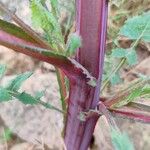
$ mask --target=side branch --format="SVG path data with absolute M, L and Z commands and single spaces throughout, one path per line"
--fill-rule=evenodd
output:
M 130 119 L 136 121 L 138 121 L 144 123 L 150 123 L 150 106 L 138 103 L 131 102 L 131 103 L 127 105 L 120 108 L 113 108 L 113 109 L 106 106 L 105 102 L 100 101 L 96 109 L 91 109 L 85 112 L 81 112 L 82 120 L 85 121 L 90 118 L 94 117 L 98 117 L 104 114 L 108 121 L 111 126 L 115 127 L 115 125 L 111 116 L 111 115 L 115 117 L 120 117 L 124 119 Z
M 33 43 L 17 37 L 13 35 L 9 34 L 4 31 L 0 30 L 0 45 L 10 48 L 16 51 L 38 59 L 44 61 L 62 69 L 64 72 L 72 82 L 75 79 L 79 78 L 86 81 L 88 83 L 90 83 L 91 80 L 92 82 L 95 78 L 91 76 L 89 72 L 81 65 L 73 59 L 67 57 L 63 55 L 61 55 L 52 51 L 38 47 L 37 48 L 37 44 Z
M 119 117 L 125 118 L 133 120 L 138 121 L 145 123 L 150 123 L 150 106 L 145 105 L 136 103 L 131 102 L 133 103 L 131 103 L 126 106 L 124 106 L 120 108 L 110 109 L 110 110 L 114 116 Z

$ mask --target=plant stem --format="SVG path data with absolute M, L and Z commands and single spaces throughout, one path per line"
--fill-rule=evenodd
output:
M 61 102 L 62 106 L 62 108 L 65 112 L 66 110 L 66 104 L 65 100 L 66 96 L 66 88 L 64 84 L 64 82 L 61 76 L 62 76 L 61 71 L 57 68 L 55 68 L 57 77 L 57 80 L 59 85 L 60 97 Z
M 108 2 L 107 0 L 76 0 L 76 10 L 77 18 L 76 31 L 82 36 L 83 47 L 80 48 L 76 56 L 76 60 L 82 65 L 97 79 L 97 83 L 96 87 L 89 86 L 85 81 L 78 79 L 77 78 L 74 82 L 70 82 L 69 104 L 67 120 L 65 134 L 65 143 L 68 150 L 87 150 L 94 131 L 95 126 L 99 117 L 93 117 L 89 119 L 85 122 L 82 122 L 79 118 L 79 113 L 90 109 L 94 109 L 97 105 L 99 101 L 100 87 L 101 79 L 103 71 L 104 56 L 106 35 L 107 24 Z

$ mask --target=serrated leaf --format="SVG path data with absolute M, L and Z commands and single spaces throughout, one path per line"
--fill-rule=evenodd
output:
M 111 56 L 113 57 L 122 58 L 126 56 L 126 50 L 122 48 L 115 48 L 117 49 L 113 49 L 112 52 Z
M 67 56 L 71 56 L 75 54 L 76 50 L 80 47 L 81 47 L 82 43 L 81 45 L 81 37 L 76 33 L 72 33 L 69 37 L 68 41 L 67 42 L 67 49 L 66 54 Z
M 22 92 L 22 93 L 15 96 L 18 100 L 25 104 L 28 104 L 33 105 L 38 104 L 38 100 L 29 94 L 24 92 Z
M 15 91 L 19 90 L 20 86 L 22 85 L 24 81 L 28 79 L 33 73 L 31 72 L 27 72 L 23 74 L 21 74 L 19 75 L 12 80 L 10 82 L 6 88 L 9 90 Z
M 138 61 L 137 56 L 135 49 L 130 49 L 132 48 L 127 49 L 119 48 L 115 48 L 117 49 L 113 49 L 112 52 L 111 56 L 113 57 L 120 58 L 126 58 L 129 65 L 132 65 L 130 66 L 137 64 Z
M 40 27 L 45 33 L 48 39 L 48 40 L 53 47 L 53 48 L 57 48 L 58 43 L 60 46 L 64 41 L 63 42 L 63 37 L 61 32 L 61 28 L 59 23 L 57 19 L 55 18 L 57 18 L 53 12 L 48 11 L 42 4 L 40 0 L 31 0 L 30 3 L 30 5 L 32 13 L 32 17 L 33 25 L 37 26 L 35 27 Z M 52 5 L 54 9 L 55 7 L 55 2 L 52 2 Z
M 137 64 L 138 62 L 136 51 L 133 49 L 128 49 L 126 55 L 127 60 L 128 64 L 132 66 L 133 65 Z
M 0 87 L 0 102 L 12 100 L 10 99 L 12 98 L 8 91 L 4 88 Z
M 112 129 L 111 136 L 112 142 L 115 148 L 115 150 L 134 150 L 134 147 L 132 143 L 127 134 L 128 133 L 123 132 L 125 133 L 120 133 L 120 132 L 114 129 Z
M 122 35 L 123 35 L 131 39 L 135 40 L 139 38 L 140 36 L 141 38 L 141 39 L 147 42 L 149 42 L 150 40 L 150 11 L 148 12 L 143 14 L 139 16 L 134 17 L 127 20 L 124 25 L 120 30 L 119 34 Z
M 118 84 L 122 81 L 118 72 L 117 72 L 111 77 L 110 81 L 112 85 L 114 85 Z
M 55 18 L 52 14 L 53 13 L 49 13 L 43 6 L 40 0 L 31 0 L 30 5 L 32 12 L 32 16 L 33 24 L 37 26 L 39 26 L 43 29 L 48 31 L 49 29 L 49 31 L 53 30 L 57 30 L 58 23 L 57 22 Z
M 0 78 L 3 77 L 4 73 L 5 75 L 6 70 L 6 66 L 5 65 L 1 65 L 0 63 Z

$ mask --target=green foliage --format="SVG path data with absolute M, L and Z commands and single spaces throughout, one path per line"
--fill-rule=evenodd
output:
M 111 56 L 113 57 L 120 58 L 126 58 L 129 65 L 131 66 L 137 64 L 137 55 L 135 49 L 130 49 L 116 48 L 117 49 L 113 49 L 112 52 Z
M 130 39 L 135 40 L 130 48 L 126 49 L 120 47 L 118 40 L 118 38 L 113 39 L 113 49 L 111 54 L 109 53 L 108 52 L 107 59 L 107 63 L 105 58 L 105 69 L 103 79 L 104 86 L 108 85 L 108 84 L 110 81 L 112 85 L 120 83 L 121 79 L 120 81 L 119 71 L 122 66 L 127 62 L 129 66 L 137 65 L 138 61 L 136 50 L 136 47 L 140 40 L 142 40 L 146 42 L 149 42 L 150 40 L 150 20 L 149 22 L 150 15 L 150 11 L 148 12 L 141 14 L 143 15 L 133 17 L 128 19 L 127 20 L 123 26 L 121 28 L 119 34 L 118 32 L 118 36 L 121 35 L 126 36 Z M 117 6 L 117 7 L 124 4 L 126 2 L 124 1 L 112 0 L 111 2 Z M 120 63 L 117 65 L 116 66 L 117 59 L 115 58 L 121 59 Z
M 2 134 L 2 139 L 5 141 L 10 141 L 12 138 L 12 132 L 9 128 L 5 128 L 4 131 L 3 136 Z
M 28 104 L 33 105 L 38 104 L 38 100 L 34 97 L 27 93 L 23 92 L 18 94 L 15 96 L 19 101 L 20 101 L 25 104 Z
M 121 107 L 128 104 L 129 103 L 133 101 L 137 98 L 141 96 L 141 90 L 139 87 L 138 89 L 132 90 L 130 94 L 125 98 L 118 103 L 113 106 L 114 107 Z
M 7 89 L 0 87 L 0 102 L 7 101 L 11 100 L 12 97 L 11 96 L 7 90 Z
M 110 76 L 110 72 L 114 72 L 113 69 L 114 71 L 117 66 L 118 62 L 116 58 L 117 57 L 112 57 L 112 55 L 106 55 L 105 60 L 104 71 L 102 81 L 103 79 L 103 86 L 107 80 L 108 81 L 112 84 L 110 85 L 115 85 L 120 83 L 122 80 L 120 77 L 120 75 L 119 71 L 111 74 Z M 115 53 L 114 55 L 116 55 Z
M 137 59 L 137 55 L 135 49 L 127 49 L 127 52 L 126 57 L 127 61 L 130 66 L 137 64 L 138 60 Z
M 57 2 L 56 0 L 55 1 L 53 0 L 50 1 L 52 5 L 52 9 L 51 13 L 47 8 L 46 9 L 43 5 L 41 1 L 42 0 L 31 0 L 30 3 L 30 5 L 32 13 L 32 18 L 33 24 L 37 27 L 39 27 L 44 30 L 45 33 L 48 39 L 48 40 L 53 48 L 57 49 L 64 46 L 62 46 L 64 43 L 63 37 L 62 35 L 60 26 L 58 21 L 57 20 L 56 12 Z M 59 45 L 60 47 L 57 46 Z
M 18 100 L 24 104 L 28 104 L 32 105 L 39 104 L 47 108 L 52 109 L 58 111 L 62 113 L 65 113 L 56 107 L 48 103 L 41 101 L 41 99 L 44 95 L 44 92 L 43 91 L 39 92 L 36 92 L 35 96 L 33 96 L 25 92 L 19 92 L 20 87 L 23 83 L 25 81 L 34 73 L 28 72 L 26 73 L 24 73 L 17 76 L 5 87 L 0 86 L 0 102 L 2 102 L 12 100 L 13 97 L 18 99 Z M 0 69 L 0 73 L 4 74 L 4 66 L 0 65 L 1 66 Z
M 116 72 L 116 73 L 112 75 L 110 81 L 112 85 L 115 85 L 121 83 L 122 79 L 121 80 L 119 72 Z
M 134 150 L 134 147 L 131 141 L 126 133 L 122 133 L 114 129 L 112 129 L 111 134 L 111 136 L 112 142 L 115 148 L 115 150 Z
M 132 88 L 127 96 L 122 99 L 117 103 L 112 106 L 115 107 L 121 107 L 126 105 L 131 102 L 132 102 L 141 97 L 142 99 L 142 97 L 145 98 L 150 96 L 150 84 L 147 84 L 147 85 L 135 88 L 133 86 Z M 148 80 L 147 81 L 148 83 Z
M 141 96 L 150 95 L 150 86 L 146 86 L 148 87 L 144 86 L 146 87 L 142 88 L 141 92 Z
M 112 52 L 111 56 L 114 57 L 118 58 L 122 58 L 126 56 L 126 50 L 122 48 L 115 48 L 117 49 L 113 49 Z
M 15 91 L 19 90 L 19 89 L 23 82 L 29 78 L 33 73 L 31 72 L 27 72 L 23 74 L 21 74 L 17 76 L 12 80 L 10 82 L 6 88 L 9 90 Z
M 130 39 L 136 40 L 137 39 L 140 37 L 140 39 L 144 40 L 145 42 L 149 42 L 150 40 L 150 11 L 146 13 L 143 13 L 142 15 L 131 18 L 126 21 L 124 25 L 121 29 L 119 33 L 121 35 L 127 36 Z
M 72 33 L 69 37 L 69 38 L 67 42 L 67 48 L 66 55 L 69 56 L 73 56 L 78 48 L 81 47 L 82 43 L 81 45 L 81 37 L 76 33 Z

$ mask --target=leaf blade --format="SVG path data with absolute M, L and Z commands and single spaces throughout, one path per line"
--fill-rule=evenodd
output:
M 131 39 L 135 40 L 139 38 L 139 37 L 146 42 L 149 42 L 150 40 L 150 20 L 149 22 L 150 15 L 150 11 L 146 13 L 143 13 L 142 15 L 131 18 L 126 21 L 124 26 L 121 28 L 119 34 L 122 35 L 123 35 Z
M 27 105 L 28 104 L 33 105 L 38 104 L 38 100 L 34 98 L 34 97 L 27 93 L 23 92 L 21 93 L 20 93 L 17 95 L 15 97 L 24 104 Z
M 11 100 L 12 97 L 11 96 L 8 91 L 4 88 L 0 87 L 0 102 L 8 101 Z
M 27 72 L 23 74 L 21 74 L 17 76 L 12 80 L 10 82 L 6 87 L 8 90 L 17 91 L 18 91 L 20 87 L 23 83 L 23 82 L 29 78 L 33 73 L 31 72 Z
M 112 142 L 115 148 L 115 150 L 134 150 L 134 147 L 132 143 L 127 134 L 128 133 L 122 132 L 124 133 L 121 133 L 118 131 L 114 129 L 112 129 L 111 134 L 111 136 Z

